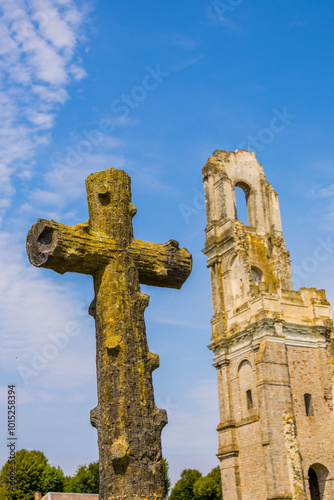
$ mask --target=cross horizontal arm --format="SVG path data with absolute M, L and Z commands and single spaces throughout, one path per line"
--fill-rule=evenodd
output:
M 164 244 L 151 243 L 133 239 L 131 244 L 128 248 L 128 252 L 132 257 L 137 267 L 139 274 L 139 280 L 141 284 L 180 289 L 190 274 L 192 267 L 192 255 L 184 248 L 179 248 L 179 243 L 175 240 L 170 240 Z
M 27 237 L 27 251 L 30 262 L 35 266 L 51 269 L 61 274 L 68 272 L 74 272 L 93 275 L 100 268 L 106 266 L 115 255 L 122 251 L 127 251 L 132 258 L 138 270 L 140 283 L 150 285 L 180 289 L 182 285 L 191 272 L 192 264 L 191 254 L 184 248 L 180 248 L 174 239 L 165 244 L 150 243 L 134 239 L 126 250 L 119 249 L 115 241 L 110 237 L 91 231 L 88 224 L 79 224 L 75 226 L 69 226 L 40 218 L 30 230 Z
M 68 272 L 75 272 L 83 274 L 93 274 L 99 268 L 106 265 L 110 260 L 117 249 L 116 243 L 112 239 L 105 236 L 100 236 L 90 231 L 88 224 L 79 224 L 75 226 L 69 226 L 43 219 L 39 219 L 37 223 L 33 225 L 28 234 L 27 239 L 27 251 L 30 263 L 35 266 L 51 269 L 61 274 Z

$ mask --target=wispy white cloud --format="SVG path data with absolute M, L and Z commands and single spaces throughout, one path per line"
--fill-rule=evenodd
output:
M 47 145 L 50 141 L 50 129 L 55 125 L 57 108 L 69 98 L 65 87 L 72 80 L 80 80 L 86 74 L 75 54 L 78 42 L 82 37 L 81 31 L 85 20 L 85 12 L 79 9 L 73 0 L 0 0 L 0 113 L 2 118 L 0 126 L 0 196 L 4 200 L 0 209 L 3 217 L 4 207 L 9 206 L 11 198 L 15 192 L 13 178 L 14 174 L 22 179 L 30 179 L 34 168 L 34 158 L 39 147 Z
M 72 136 L 70 145 L 66 146 L 63 151 L 50 161 L 50 165 L 43 175 L 44 188 L 31 189 L 27 196 L 27 200 L 20 208 L 20 213 L 32 215 L 37 217 L 41 216 L 41 207 L 43 211 L 43 218 L 52 218 L 56 220 L 64 221 L 72 219 L 73 224 L 73 213 L 63 210 L 68 210 L 69 202 L 72 203 L 81 197 L 85 197 L 85 180 L 89 174 L 110 168 L 125 169 L 140 192 L 154 191 L 165 196 L 180 197 L 179 191 L 163 180 L 164 173 L 159 166 L 138 168 L 137 163 L 125 158 L 123 153 L 124 143 L 111 135 L 102 134 L 96 127 L 89 131 L 85 130 Z
M 2 368 L 10 371 L 19 385 L 31 385 L 40 390 L 46 390 L 52 380 L 52 387 L 56 390 L 65 387 L 71 377 L 71 384 L 80 385 L 85 378 L 93 377 L 95 373 L 94 360 L 88 360 L 84 347 L 87 342 L 87 332 L 95 327 L 86 312 L 90 297 L 83 305 L 83 298 L 68 284 L 57 284 L 49 278 L 41 275 L 41 271 L 31 266 L 27 266 L 26 258 L 23 254 L 25 246 L 15 236 L 2 232 L 0 236 L 0 267 L 2 278 L 0 285 L 0 292 L 2 299 L 0 305 L 0 319 L 2 326 L 0 358 Z
M 31 89 L 33 93 L 37 95 L 43 102 L 44 106 L 51 104 L 58 103 L 63 104 L 68 99 L 68 95 L 67 91 L 63 88 L 52 88 L 40 85 L 33 85 Z
M 330 185 L 325 187 L 320 186 L 316 186 L 311 189 L 307 194 L 308 197 L 312 199 L 334 197 L 334 183 Z
M 191 58 L 188 58 L 175 64 L 173 68 L 172 67 L 172 71 L 179 72 L 177 71 L 182 71 L 196 64 L 204 57 L 203 55 L 199 55 Z
M 87 74 L 83 67 L 80 66 L 76 64 L 72 64 L 69 68 L 69 71 L 74 80 L 80 81 L 83 77 L 84 78 Z
M 217 382 L 215 378 L 211 379 L 199 380 L 196 386 L 183 396 L 182 402 L 174 401 L 167 406 L 169 420 L 169 424 L 164 432 L 168 435 L 168 447 L 172 447 L 180 450 L 187 449 L 188 453 L 192 451 L 207 451 L 207 441 L 206 434 L 199 431 L 207 425 L 207 429 L 215 429 L 219 419 Z M 196 442 L 191 438 L 195 435 L 197 436 Z M 166 406 L 164 402 L 157 403 Z
M 164 173 L 162 169 L 158 165 L 154 165 L 154 167 L 143 167 L 139 170 L 136 166 L 129 168 L 129 174 L 131 174 L 133 181 L 136 185 L 137 189 L 143 192 L 151 192 L 153 191 L 162 195 L 176 198 L 180 196 L 179 190 L 163 179 Z
M 196 48 L 198 44 L 198 42 L 194 39 L 181 34 L 175 34 L 171 39 L 171 43 L 176 46 L 187 50 Z
M 211 4 L 207 7 L 206 11 L 208 20 L 210 24 L 215 25 L 219 25 L 230 30 L 235 32 L 242 33 L 242 29 L 239 25 L 232 21 L 232 18 L 236 19 L 237 18 L 240 23 L 240 9 L 237 17 L 235 11 L 237 11 L 243 3 L 243 0 L 234 1 L 233 4 L 228 0 L 227 1 L 213 0 Z
M 50 196 L 51 202 L 55 195 L 58 200 L 58 207 L 64 205 L 70 200 L 75 200 L 81 196 L 85 196 L 85 180 L 89 174 L 112 167 L 117 168 L 123 168 L 125 164 L 125 160 L 123 156 L 112 151 L 112 149 L 118 148 L 118 143 L 116 139 L 114 142 L 114 147 L 108 144 L 110 139 L 110 144 L 113 144 L 112 138 L 106 138 L 107 143 L 96 147 L 96 153 L 93 149 L 91 153 L 84 155 L 77 152 L 76 148 L 71 146 L 65 155 L 52 163 L 51 169 L 46 172 L 45 177 L 46 186 Z M 32 190 L 30 196 L 30 200 L 34 202 L 36 207 L 39 203 L 39 190 Z M 42 199 L 46 199 L 47 195 L 44 191 Z M 69 157 L 73 160 L 69 162 Z
M 34 125 L 38 126 L 41 130 L 47 129 L 52 127 L 54 121 L 55 115 L 50 113 L 37 112 L 34 110 L 27 110 L 26 116 L 29 122 L 30 122 Z
M 217 447 L 218 443 L 217 434 L 215 430 L 219 421 L 218 398 L 217 383 L 215 378 L 209 379 L 199 380 L 196 386 L 188 392 L 180 403 L 174 401 L 168 408 L 168 418 L 169 422 L 163 432 L 163 446 L 166 456 L 174 466 L 171 470 L 172 481 L 175 482 L 178 478 L 176 471 L 193 467 L 202 471 L 200 472 L 206 473 L 217 465 L 216 458 Z
M 198 329 L 207 331 L 209 326 L 205 325 L 201 325 L 194 322 L 184 321 L 175 319 L 160 317 L 150 317 L 150 320 L 155 323 L 162 324 L 185 327 L 193 329 Z
M 317 221 L 317 228 L 331 233 L 333 232 L 334 210 L 334 184 L 330 184 L 326 185 L 313 183 L 312 188 L 305 192 L 305 196 L 313 201 L 312 205 L 312 213 L 307 217 L 315 217 Z M 333 170 L 333 159 L 330 157 L 318 159 L 318 161 L 308 166 L 309 169 L 315 171 L 317 174 L 317 178 L 321 173 L 323 178 L 327 177 L 330 178 L 330 174 Z
M 39 210 L 42 207 L 49 207 L 51 206 L 62 207 L 64 203 L 64 199 L 61 194 L 61 193 L 49 191 L 37 188 L 31 192 L 29 197 L 31 204 Z

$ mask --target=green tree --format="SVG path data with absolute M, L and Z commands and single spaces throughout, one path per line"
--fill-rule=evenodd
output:
M 177 482 L 171 492 L 170 500 L 194 500 L 194 485 L 198 479 L 202 477 L 202 474 L 198 470 L 190 469 L 186 469 L 182 471 L 180 480 Z
M 61 469 L 50 466 L 47 459 L 43 453 L 35 450 L 29 451 L 23 449 L 16 452 L 15 461 L 9 460 L 3 466 L 0 473 L 0 500 L 33 500 L 35 492 L 40 491 L 44 496 L 51 488 L 55 491 L 62 491 L 64 477 Z
M 166 496 L 168 496 L 170 489 L 171 485 L 171 481 L 169 475 L 169 465 L 166 459 L 162 457 L 163 471 L 165 484 Z
M 44 494 L 51 492 L 63 492 L 65 484 L 65 478 L 63 472 L 59 467 L 55 467 L 47 464 L 42 473 L 40 483 L 40 490 Z
M 222 495 L 221 474 L 219 466 L 217 466 L 209 473 L 204 477 L 198 478 L 194 484 L 193 490 L 194 492 L 194 498 L 197 500 L 222 500 Z
M 75 493 L 99 493 L 99 465 L 98 461 L 90 463 L 87 467 L 87 465 L 79 466 L 75 474 L 72 478 L 67 477 L 65 483 L 65 491 Z
M 65 478 L 65 487 L 64 491 L 68 492 L 79 493 L 99 493 L 99 467 L 98 462 L 94 462 L 86 466 L 79 466 L 76 473 L 73 477 L 69 477 L 69 476 Z M 165 483 L 166 493 L 168 495 L 171 486 L 171 482 L 169 476 L 169 466 L 167 461 L 164 457 L 162 460 L 163 464 L 163 470 Z

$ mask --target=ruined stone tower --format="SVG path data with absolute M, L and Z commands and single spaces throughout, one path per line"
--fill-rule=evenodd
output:
M 237 150 L 236 152 L 216 151 L 203 168 L 207 220 L 205 252 L 210 270 L 213 308 L 211 349 L 214 354 L 214 365 L 217 369 L 220 413 L 218 454 L 221 469 L 224 500 L 334 500 L 334 431 L 332 377 L 333 354 L 331 345 L 332 323 L 330 308 L 323 290 L 302 288 L 298 291 L 293 291 L 289 257 L 282 234 L 278 196 L 266 179 L 261 166 L 252 152 Z M 242 188 L 246 197 L 248 226 L 237 220 L 235 188 Z

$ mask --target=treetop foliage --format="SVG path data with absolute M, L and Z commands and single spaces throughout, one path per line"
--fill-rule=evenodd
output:
M 29 451 L 22 449 L 16 453 L 15 462 L 8 460 L 1 469 L 0 476 L 0 500 L 34 500 L 35 492 L 40 492 L 43 496 L 49 492 L 88 493 L 99 493 L 99 465 L 98 461 L 85 465 L 80 465 L 75 473 L 72 477 L 64 475 L 63 471 L 58 467 L 50 465 L 44 453 L 35 450 Z M 168 472 L 169 467 L 167 460 L 163 458 L 163 467 L 166 490 L 166 494 L 168 494 L 171 484 Z M 16 481 L 13 485 L 13 477 Z
M 169 498 L 171 500 L 222 500 L 222 495 L 221 476 L 219 466 L 216 466 L 210 473 L 203 477 L 201 473 L 197 470 L 191 469 L 186 469 L 182 471 L 180 480 L 175 485 Z
M 64 477 L 63 473 L 59 467 L 57 468 L 50 465 L 44 453 L 35 450 L 29 451 L 22 449 L 17 452 L 15 456 L 15 461 L 9 459 L 2 468 L 0 474 L 0 500 L 33 500 L 35 492 L 41 492 L 43 496 L 49 491 L 63 491 L 64 483 Z
M 79 466 L 74 476 L 72 477 L 67 477 L 66 480 L 65 491 L 75 493 L 99 493 L 99 462 L 98 461 L 85 465 Z

